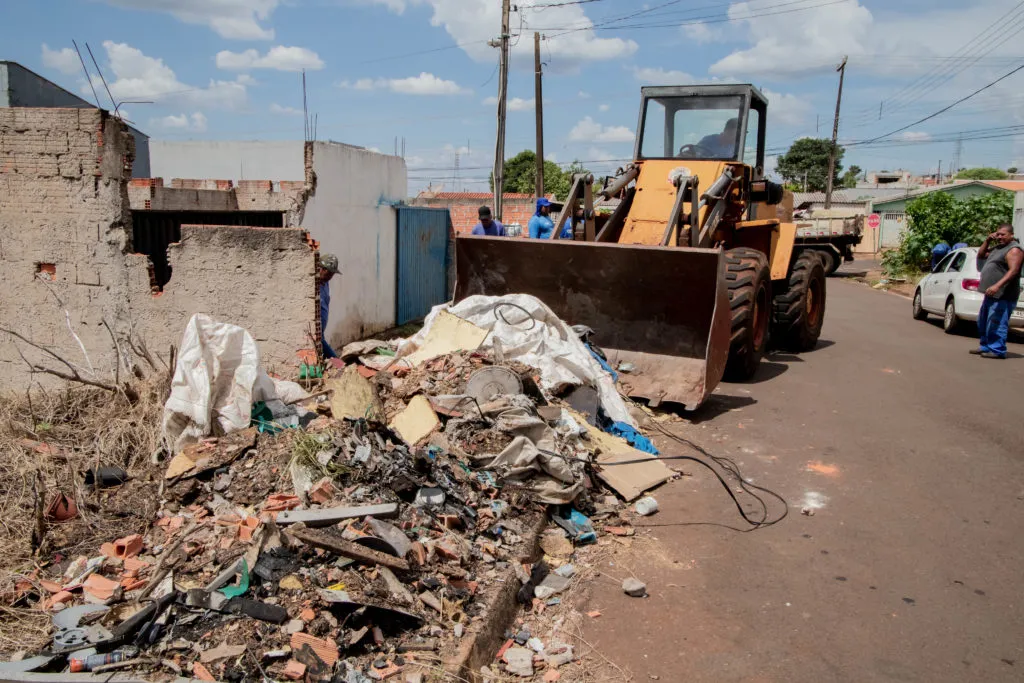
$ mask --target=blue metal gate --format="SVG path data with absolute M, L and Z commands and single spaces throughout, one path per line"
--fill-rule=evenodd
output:
M 397 207 L 397 276 L 396 299 L 396 326 L 423 318 L 434 306 L 449 300 L 449 287 L 448 283 L 450 218 L 448 210 L 419 207 Z

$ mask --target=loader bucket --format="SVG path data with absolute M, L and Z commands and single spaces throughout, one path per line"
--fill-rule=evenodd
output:
M 634 371 L 619 374 L 620 388 L 631 397 L 648 399 L 654 407 L 663 402 L 680 403 L 692 410 L 701 404 L 721 380 L 729 351 L 730 335 L 730 313 L 725 283 L 725 263 L 720 250 L 628 245 L 459 235 L 456 239 L 456 303 L 472 295 L 498 296 L 520 292 L 537 297 L 569 325 L 582 324 L 596 330 L 592 341 L 605 351 L 613 368 L 621 362 L 633 363 Z

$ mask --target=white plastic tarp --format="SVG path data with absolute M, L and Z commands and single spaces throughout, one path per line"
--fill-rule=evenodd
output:
M 300 386 L 292 382 L 273 380 L 259 367 L 259 351 L 255 340 L 244 328 L 216 321 L 204 314 L 195 314 L 188 322 L 179 349 L 170 395 L 165 405 L 163 420 L 163 435 L 168 448 L 176 454 L 185 444 L 213 434 L 226 434 L 250 426 L 252 402 L 265 401 L 275 414 L 286 411 L 284 404 L 307 396 Z
M 422 345 L 440 311 L 446 311 L 490 332 L 480 348 L 493 350 L 496 356 L 508 360 L 517 360 L 540 370 L 542 389 L 549 392 L 566 386 L 589 385 L 597 390 L 605 413 L 613 420 L 637 426 L 618 392 L 613 379 L 601 366 L 571 328 L 537 298 L 522 293 L 497 297 L 478 295 L 469 297 L 459 303 L 436 306 L 425 318 L 423 329 L 399 344 L 398 357 L 410 355 Z

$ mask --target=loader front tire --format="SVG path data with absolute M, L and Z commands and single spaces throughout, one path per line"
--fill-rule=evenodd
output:
M 774 297 L 774 314 L 773 337 L 781 349 L 794 352 L 808 351 L 816 347 L 823 325 L 826 303 L 826 279 L 825 269 L 819 256 L 814 251 L 806 250 L 798 255 L 792 266 L 787 289 Z
M 730 349 L 724 377 L 730 381 L 748 381 L 756 372 L 768 342 L 771 308 L 771 282 L 767 258 L 764 253 L 748 248 L 737 248 L 725 252 L 727 271 L 726 276 L 731 314 L 731 334 Z

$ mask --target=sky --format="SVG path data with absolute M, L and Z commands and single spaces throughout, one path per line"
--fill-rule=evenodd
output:
M 923 174 L 948 169 L 961 137 L 961 166 L 1024 167 L 1024 68 L 941 114 L 926 118 L 1024 65 L 1024 3 L 1017 0 L 649 0 L 513 0 L 506 156 L 534 147 L 534 32 L 540 32 L 544 77 L 545 157 L 565 166 L 578 159 L 596 173 L 609 173 L 631 157 L 642 85 L 753 82 L 768 96 L 768 167 L 799 136 L 831 136 L 840 61 L 848 57 L 838 139 L 848 148 L 844 162 L 869 170 L 907 169 Z M 76 40 L 95 75 L 85 44 L 89 45 L 125 118 L 155 139 L 302 140 L 304 133 L 302 70 L 306 72 L 306 101 L 319 139 L 340 141 L 390 153 L 404 149 L 411 193 L 429 186 L 451 190 L 485 190 L 494 154 L 498 51 L 487 43 L 499 35 L 502 0 L 2 0 L 4 21 L 0 23 L 0 59 L 14 60 L 89 100 L 94 97 L 71 41 Z M 92 76 L 104 108 L 113 108 L 101 82 Z

